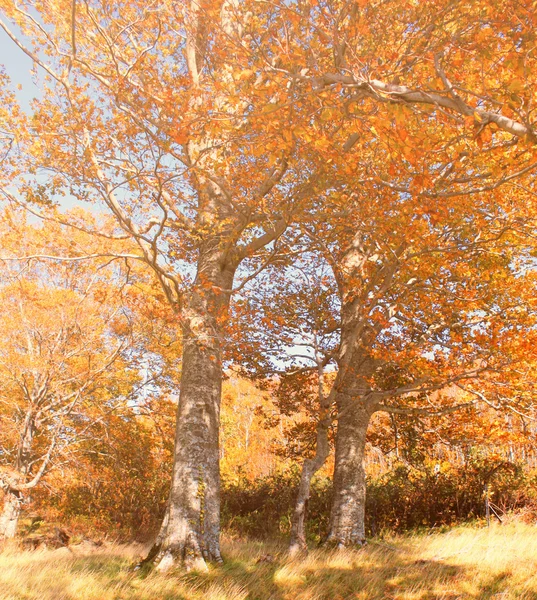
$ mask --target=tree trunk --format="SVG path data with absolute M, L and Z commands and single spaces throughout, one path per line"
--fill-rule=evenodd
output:
M 338 422 L 332 502 L 330 521 L 330 528 L 327 542 L 339 548 L 361 545 L 365 542 L 365 504 L 366 488 L 364 464 L 364 458 L 366 435 L 371 413 L 359 400 L 341 395 L 338 399 L 338 408 L 341 415 Z
M 31 407 L 34 402 L 30 401 L 30 406 L 25 416 L 24 425 L 17 453 L 17 457 L 15 468 L 12 472 L 7 480 L 0 480 L 0 488 L 4 490 L 4 504 L 2 512 L 0 515 L 0 541 L 13 538 L 15 537 L 24 499 L 22 492 L 17 488 L 22 484 L 26 483 L 26 478 L 29 473 L 29 466 L 32 454 L 32 448 L 35 430 L 35 414 Z M 40 480 L 36 479 L 36 483 Z
M 305 522 L 307 511 L 307 504 L 310 494 L 312 478 L 315 474 L 324 464 L 329 454 L 328 432 L 330 421 L 328 413 L 319 420 L 317 427 L 316 453 L 313 459 L 306 459 L 303 464 L 297 498 L 291 524 L 291 528 L 289 550 L 289 556 L 295 556 L 302 552 L 307 552 Z
M 0 518 L 0 541 L 14 538 L 16 534 L 18 522 L 20 515 L 23 498 L 21 494 L 17 492 L 8 491 L 5 492 L 5 497 L 3 509 Z
M 198 275 L 187 304 L 183 311 L 183 344 L 182 371 L 177 416 L 173 472 L 168 508 L 158 537 L 145 562 L 155 562 L 158 571 L 166 571 L 177 562 L 189 569 L 206 569 L 206 560 L 221 562 L 219 537 L 220 531 L 219 425 L 222 378 L 221 336 L 229 305 L 230 294 L 222 290 L 230 290 L 235 270 L 225 266 L 221 258 L 208 251 L 199 261 Z

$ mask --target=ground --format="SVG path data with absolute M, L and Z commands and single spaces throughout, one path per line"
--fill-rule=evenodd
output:
M 19 551 L 9 547 L 0 554 L 0 600 L 312 600 L 349 600 L 353 599 L 406 600 L 448 600 L 476 598 L 537 600 L 537 526 L 514 522 L 490 527 L 459 527 L 447 532 L 395 537 L 371 540 L 363 550 L 341 552 L 314 549 L 306 559 L 287 561 L 281 545 L 223 537 L 223 551 L 226 561 L 223 566 L 211 567 L 208 573 L 183 573 L 178 570 L 165 575 L 134 572 L 131 568 L 144 547 L 106 544 L 99 548 L 84 544 L 53 550 Z

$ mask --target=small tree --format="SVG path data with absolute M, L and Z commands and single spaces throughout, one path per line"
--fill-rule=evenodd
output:
M 0 442 L 0 482 L 4 495 L 4 506 L 0 521 L 0 538 L 14 537 L 22 506 L 31 492 L 53 468 L 59 468 L 107 422 L 115 409 L 136 398 L 141 385 L 151 383 L 150 369 L 143 359 L 143 353 L 148 352 L 151 338 L 142 320 L 134 318 L 135 297 L 128 301 L 125 286 L 128 271 L 119 268 L 107 257 L 90 261 L 38 261 L 37 256 L 46 256 L 51 246 L 58 250 L 81 242 L 76 235 L 65 236 L 66 231 L 57 226 L 45 227 L 29 226 L 11 212 L 3 214 L 12 227 L 4 233 L 0 258 L 4 267 L 0 289 Z M 30 253 L 25 260 L 13 260 L 14 249 Z M 141 367 L 145 367 L 146 376 L 142 377 Z

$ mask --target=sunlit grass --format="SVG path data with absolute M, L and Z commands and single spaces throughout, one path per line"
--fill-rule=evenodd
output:
M 224 565 L 210 568 L 208 574 L 183 573 L 179 570 L 164 575 L 152 573 L 144 577 L 132 571 L 131 566 L 144 549 L 139 546 L 110 545 L 96 549 L 81 546 L 68 549 L 23 552 L 7 548 L 0 555 L 0 600 L 255 600 L 316 600 L 379 599 L 416 600 L 486 598 L 506 600 L 512 598 L 537 600 L 537 527 L 520 523 L 484 528 L 457 528 L 445 533 L 373 540 L 363 550 L 343 551 L 314 550 L 305 559 L 288 561 L 282 546 L 251 541 L 224 538 L 223 550 L 226 561 Z

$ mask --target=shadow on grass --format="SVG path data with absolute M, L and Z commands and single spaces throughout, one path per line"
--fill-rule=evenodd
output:
M 444 600 L 454 600 L 462 596 L 456 593 L 451 594 L 447 589 L 439 597 L 434 589 L 440 585 L 449 588 L 451 580 L 455 589 L 456 583 L 467 571 L 462 567 L 438 561 L 412 560 L 405 557 L 406 552 L 392 551 L 382 555 L 378 553 L 370 554 L 354 553 L 346 565 L 332 553 L 332 562 L 338 562 L 338 566 L 323 565 L 322 559 L 286 561 L 283 556 L 270 564 L 237 558 L 228 559 L 224 565 L 212 568 L 208 573 L 193 573 L 181 576 L 181 580 L 200 590 L 208 590 L 214 584 L 224 587 L 236 584 L 246 592 L 245 600 L 350 600 L 354 598 L 365 598 L 369 600 L 397 598 L 401 594 L 410 590 L 414 595 L 408 597 L 432 600 L 440 597 Z
M 444 587 L 451 579 L 455 583 L 465 570 L 458 566 L 440 563 L 429 564 L 401 561 L 391 566 L 383 564 L 377 566 L 371 565 L 364 567 L 358 564 L 354 564 L 348 568 L 335 567 L 316 568 L 306 571 L 304 584 L 296 589 L 296 595 L 300 599 L 300 592 L 304 591 L 304 597 L 308 597 L 306 590 L 311 591 L 311 596 L 319 600 L 347 600 L 352 598 L 383 599 L 396 598 L 405 593 L 411 593 L 421 600 L 432 600 L 438 598 L 435 589 L 440 583 Z M 460 598 L 459 594 L 442 593 L 442 600 Z
M 512 571 L 505 571 L 496 574 L 480 586 L 480 593 L 478 597 L 481 599 L 494 599 L 499 600 L 509 592 L 510 582 L 512 575 Z M 537 594 L 532 596 L 527 594 L 524 597 L 528 600 L 531 598 L 537 599 Z
M 216 597 L 228 600 L 349 600 L 356 598 L 371 600 L 388 600 L 402 597 L 420 600 L 454 600 L 464 598 L 501 598 L 500 594 L 508 589 L 511 572 L 502 572 L 481 585 L 479 594 L 474 596 L 462 595 L 459 584 L 472 576 L 466 568 L 439 560 L 416 560 L 404 546 L 397 548 L 377 548 L 369 546 L 362 551 L 339 554 L 333 553 L 313 552 L 308 559 L 289 561 L 282 552 L 266 561 L 258 558 L 257 549 L 250 545 L 251 555 L 244 551 L 228 556 L 224 565 L 212 566 L 207 573 L 182 573 L 179 569 L 164 576 L 157 573 L 134 573 L 130 558 L 109 552 L 86 555 L 58 555 L 57 562 L 51 555 L 37 556 L 30 563 L 32 571 L 51 570 L 47 583 L 46 596 L 41 596 L 15 580 L 8 582 L 9 586 L 0 590 L 0 599 L 21 600 L 80 600 L 69 587 L 70 581 L 89 574 L 97 595 L 84 596 L 93 600 L 99 600 L 98 590 L 102 589 L 102 598 L 138 600 L 190 600 Z M 61 567 L 61 577 L 54 581 L 55 566 Z
M 282 565 L 280 561 L 272 563 L 252 563 L 239 559 L 231 558 L 225 560 L 224 564 L 212 567 L 207 573 L 192 573 L 180 576 L 182 581 L 199 589 L 208 589 L 213 585 L 218 585 L 223 588 L 233 585 L 238 586 L 246 591 L 246 600 L 285 600 L 289 596 L 284 596 L 280 588 L 275 581 L 275 575 Z M 230 600 L 234 599 L 230 595 Z
M 75 556 L 71 559 L 72 565 L 71 570 L 73 573 L 88 572 L 98 574 L 108 578 L 114 578 L 131 565 L 129 560 L 111 553 L 104 553 L 102 554 Z

